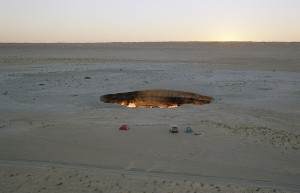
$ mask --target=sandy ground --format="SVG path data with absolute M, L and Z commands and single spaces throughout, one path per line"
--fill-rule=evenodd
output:
M 108 44 L 0 44 L 0 192 L 172 192 L 300 192 L 300 110 L 300 44 L 296 43 L 116 43 Z M 214 101 L 210 104 L 201 106 L 185 105 L 171 109 L 132 109 L 115 104 L 106 104 L 99 101 L 101 95 L 112 93 L 142 90 L 146 89 L 170 89 L 197 93 L 214 97 Z M 180 130 L 179 134 L 169 134 L 168 129 L 171 124 L 177 124 Z M 188 126 L 201 135 L 186 134 L 182 131 Z M 131 129 L 125 133 L 117 130 L 123 124 L 128 124 Z

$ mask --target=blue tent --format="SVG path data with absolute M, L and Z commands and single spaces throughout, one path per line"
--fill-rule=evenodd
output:
M 186 133 L 193 133 L 193 129 L 192 131 L 191 127 L 186 127 L 185 132 Z

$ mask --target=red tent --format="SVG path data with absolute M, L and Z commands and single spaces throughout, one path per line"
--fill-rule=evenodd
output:
M 123 125 L 118 129 L 121 130 L 125 131 L 129 130 L 129 127 L 127 125 Z

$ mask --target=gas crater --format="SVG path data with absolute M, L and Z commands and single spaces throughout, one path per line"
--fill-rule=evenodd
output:
M 185 104 L 201 105 L 208 104 L 213 100 L 213 97 L 201 95 L 194 93 L 178 91 L 170 90 L 144 90 L 142 91 L 137 91 L 122 93 L 110 94 L 104 95 L 100 97 L 100 101 L 107 103 L 113 103 L 118 104 L 132 108 L 175 108 Z

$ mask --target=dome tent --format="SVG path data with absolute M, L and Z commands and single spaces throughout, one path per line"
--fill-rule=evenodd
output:
M 186 133 L 193 133 L 193 129 L 192 131 L 191 127 L 186 127 L 185 132 Z
M 128 125 L 123 125 L 118 129 L 124 131 L 128 131 L 129 129 Z

